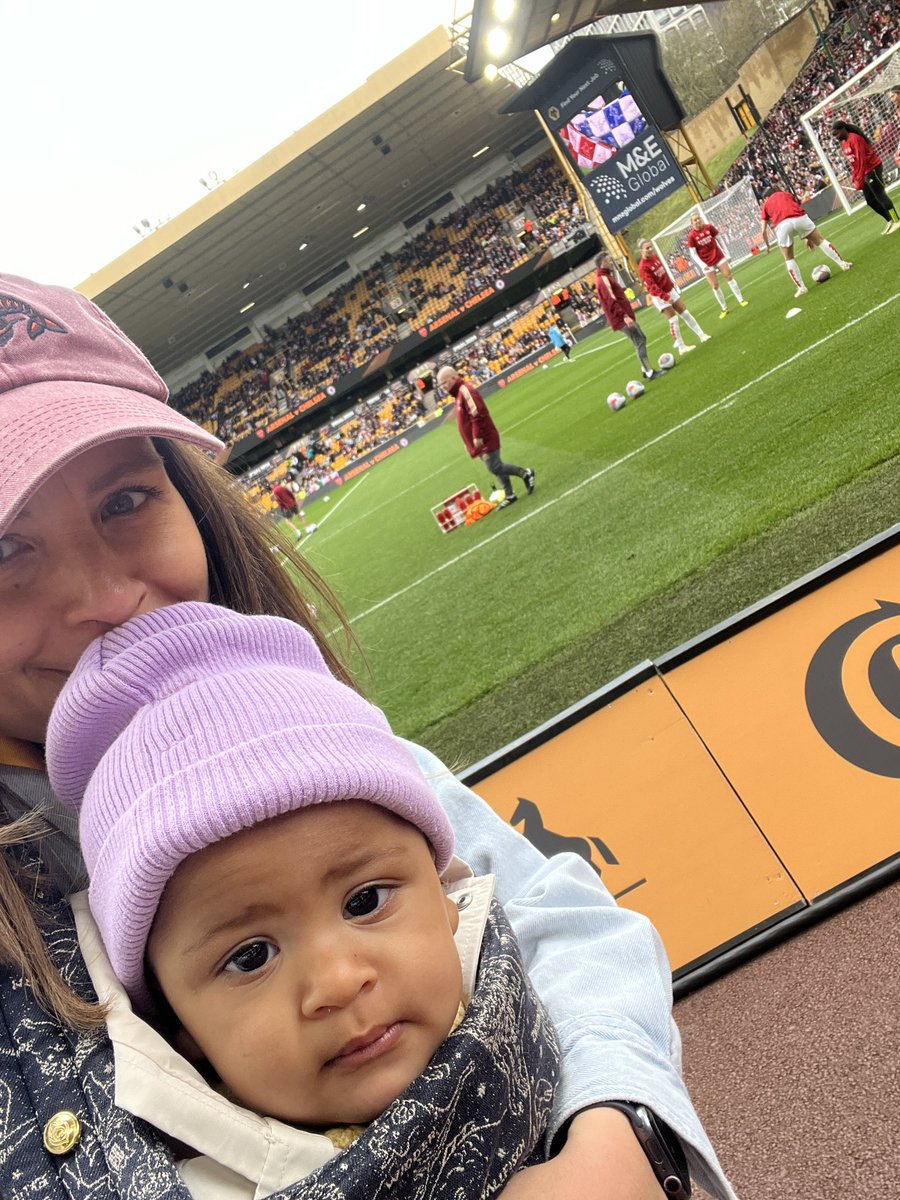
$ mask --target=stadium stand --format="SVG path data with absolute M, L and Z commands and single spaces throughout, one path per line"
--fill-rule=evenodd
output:
M 276 483 L 286 483 L 305 496 L 332 481 L 343 468 L 394 435 L 408 428 L 424 416 L 425 406 L 420 395 L 401 385 L 395 393 L 390 390 L 375 398 L 376 405 L 359 404 L 351 416 L 335 427 L 329 424 L 294 443 L 268 461 L 260 471 L 249 472 L 244 480 L 246 493 L 267 512 L 274 512 L 275 505 L 271 495 L 271 487 Z
M 797 195 L 803 201 L 826 186 L 828 181 L 814 148 L 803 133 L 800 122 L 802 114 L 852 77 L 880 53 L 897 42 L 900 23 L 900 2 L 896 0 L 864 0 L 856 3 L 840 0 L 823 35 L 825 44 L 817 46 L 792 84 L 762 122 L 762 127 L 718 184 L 718 192 L 748 174 L 758 198 L 771 186 L 781 186 L 779 158 Z M 840 159 L 840 149 L 835 146 L 836 157 Z
M 505 176 L 437 223 L 431 221 L 395 253 L 386 254 L 361 275 L 339 286 L 310 310 L 295 316 L 278 329 L 266 329 L 268 341 L 232 355 L 214 372 L 208 370 L 173 396 L 173 404 L 227 441 L 237 439 L 267 419 L 361 366 L 398 341 L 400 327 L 383 310 L 389 293 L 406 294 L 411 315 L 419 325 L 476 296 L 488 284 L 530 258 L 535 246 L 523 243 L 513 228 L 512 217 L 523 208 L 523 196 L 534 217 L 536 238 L 540 244 L 552 244 L 566 237 L 582 220 L 574 192 L 551 155 L 544 155 L 523 170 Z M 504 365 L 511 359 L 498 353 L 493 357 Z

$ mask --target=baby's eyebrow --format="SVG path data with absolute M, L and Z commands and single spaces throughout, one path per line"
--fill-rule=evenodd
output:
M 206 928 L 198 939 L 183 950 L 182 957 L 188 957 L 208 948 L 208 943 L 214 938 L 222 934 L 241 927 L 250 921 L 261 920 L 274 915 L 279 911 L 275 905 L 256 903 L 246 905 L 224 919 Z
M 332 884 L 350 876 L 358 876 L 372 870 L 375 877 L 398 866 L 399 860 L 407 855 L 409 849 L 402 843 L 382 845 L 375 848 L 363 847 L 355 854 L 350 854 L 323 873 L 321 880 L 322 884 Z
M 318 886 L 327 886 L 353 876 L 359 877 L 372 870 L 376 878 L 383 873 L 391 874 L 408 852 L 408 847 L 399 842 L 375 848 L 363 847 L 355 854 L 350 854 L 325 871 L 320 878 Z M 269 903 L 254 903 L 246 905 L 204 929 L 199 937 L 182 951 L 182 957 L 189 957 L 207 949 L 210 941 L 234 929 L 240 928 L 252 921 L 262 920 L 276 915 L 283 910 L 280 906 Z

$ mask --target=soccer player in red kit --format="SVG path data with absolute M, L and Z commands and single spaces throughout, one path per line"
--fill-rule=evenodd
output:
M 276 483 L 270 491 L 281 514 L 285 519 L 294 524 L 294 517 L 298 517 L 306 534 L 314 533 L 318 526 L 307 524 L 304 514 L 300 508 L 296 495 L 284 484 Z M 298 537 L 303 536 L 298 530 Z
M 682 354 L 692 351 L 697 347 L 684 343 L 680 330 L 679 317 L 683 317 L 686 323 L 702 342 L 710 341 L 710 336 L 704 332 L 684 304 L 680 292 L 671 279 L 650 240 L 641 240 L 639 247 L 641 256 L 638 266 L 638 272 L 652 303 L 662 315 L 668 318 L 670 331 L 677 350 Z
M 887 192 L 884 184 L 882 160 L 869 139 L 858 126 L 843 120 L 834 120 L 831 129 L 833 134 L 840 143 L 850 165 L 853 187 L 862 193 L 867 205 L 888 223 L 881 235 L 890 234 L 900 229 L 900 217 L 894 202 Z
M 771 188 L 767 193 L 760 211 L 761 229 L 766 252 L 769 253 L 768 226 L 772 227 L 778 245 L 785 260 L 788 273 L 796 285 L 795 297 L 800 297 L 808 292 L 793 254 L 793 241 L 795 237 L 803 237 L 809 250 L 821 247 L 824 253 L 846 272 L 853 264 L 844 260 L 833 245 L 825 240 L 796 198 L 786 191 Z
M 598 300 L 611 330 L 624 333 L 633 344 L 645 379 L 652 380 L 662 377 L 664 372 L 654 370 L 648 358 L 646 338 L 638 323 L 632 306 L 619 282 L 614 275 L 615 265 L 611 255 L 605 252 L 595 259 L 596 268 L 595 283 Z
M 732 272 L 729 262 L 717 240 L 719 233 L 718 229 L 710 223 L 705 223 L 699 210 L 691 213 L 691 227 L 687 239 L 687 245 L 692 258 L 707 280 L 721 310 L 720 319 L 724 319 L 728 314 L 728 308 L 718 280 L 719 273 L 724 277 L 740 306 L 745 307 L 748 302 L 744 299 L 739 285 Z

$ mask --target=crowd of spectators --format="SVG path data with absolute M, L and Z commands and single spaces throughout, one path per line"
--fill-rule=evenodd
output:
M 466 346 L 461 355 L 452 356 L 448 361 L 473 381 L 482 382 L 500 373 L 527 355 L 548 343 L 549 320 L 542 308 L 536 308 L 503 328 L 477 332 L 475 341 Z
M 271 487 L 276 483 L 286 483 L 303 499 L 338 479 L 343 469 L 393 436 L 409 428 L 424 416 L 425 405 L 420 393 L 399 385 L 396 391 L 388 389 L 372 403 L 358 404 L 350 416 L 336 427 L 328 424 L 293 443 L 267 462 L 263 475 L 251 471 L 243 480 L 246 492 L 267 510 L 272 511 Z
M 231 357 L 215 371 L 207 371 L 172 397 L 175 405 L 227 441 L 235 441 L 341 378 L 399 340 L 407 330 L 390 313 L 389 297 L 399 294 L 415 327 L 469 300 L 531 256 L 539 246 L 557 242 L 583 223 L 571 186 L 551 155 L 544 155 L 524 170 L 505 176 L 439 222 L 431 221 L 397 251 L 385 255 L 355 278 L 338 286 L 324 299 L 276 329 L 265 327 L 265 341 Z M 534 228 L 533 238 L 523 239 L 513 220 L 526 210 Z
M 900 34 L 900 0 L 840 0 L 824 33 L 825 47 L 819 44 L 784 95 L 764 119 L 760 129 L 720 182 L 717 190 L 721 190 L 748 175 L 758 199 L 771 187 L 788 187 L 804 200 L 827 185 L 828 179 L 816 150 L 806 136 L 801 125 L 802 115 L 852 77 L 897 41 Z M 822 132 L 833 161 L 841 164 L 844 158 L 836 141 L 832 144 L 826 125 Z

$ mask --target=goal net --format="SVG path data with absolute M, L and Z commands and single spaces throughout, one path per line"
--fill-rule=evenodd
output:
M 900 183 L 900 113 L 890 97 L 890 89 L 900 85 L 900 43 L 896 43 L 843 85 L 806 112 L 801 119 L 804 130 L 815 148 L 823 167 L 848 213 L 863 203 L 861 195 L 852 186 L 848 162 L 839 143 L 830 133 L 831 122 L 839 118 L 851 122 L 864 130 L 882 160 L 885 183 L 889 188 Z

